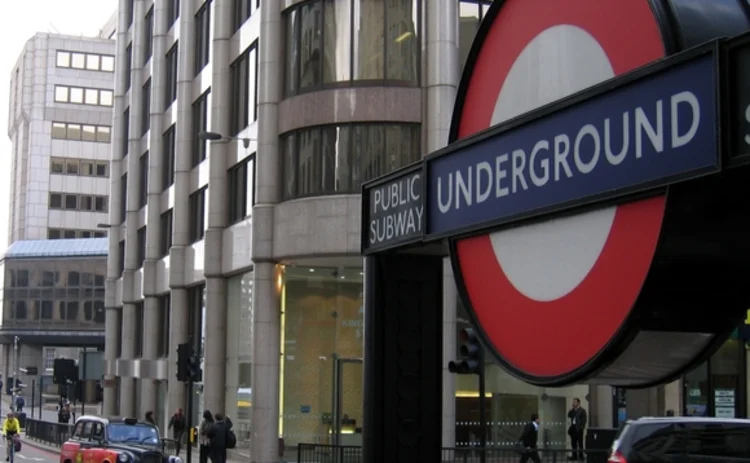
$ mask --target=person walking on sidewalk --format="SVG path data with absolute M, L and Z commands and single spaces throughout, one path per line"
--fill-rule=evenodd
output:
M 171 417 L 168 425 L 168 429 L 172 429 L 173 437 L 175 441 L 176 451 L 176 456 L 179 456 L 180 453 L 183 436 L 186 430 L 187 424 L 186 418 L 183 412 L 182 408 L 178 408 L 175 414 Z
M 204 410 L 202 419 L 199 425 L 198 433 L 199 447 L 199 463 L 208 463 L 210 444 L 210 439 L 208 436 L 210 430 L 214 423 L 214 419 L 212 413 L 208 410 Z
M 213 463 L 227 463 L 227 437 L 229 433 L 229 429 L 222 413 L 217 413 L 215 416 L 215 422 L 208 431 L 208 438 L 210 439 L 209 450 L 209 456 L 212 462 Z
M 6 442 L 6 462 L 9 462 L 11 457 L 11 450 L 15 444 L 15 439 L 20 431 L 20 424 L 14 413 L 11 411 L 7 413 L 7 417 L 2 424 L 2 433 Z

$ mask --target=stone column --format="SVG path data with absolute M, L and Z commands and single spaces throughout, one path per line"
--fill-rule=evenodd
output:
M 280 186 L 279 181 L 280 158 L 279 145 L 278 106 L 281 98 L 283 47 L 281 20 L 281 1 L 264 2 L 260 12 L 258 115 L 258 148 L 256 162 L 256 201 L 252 214 L 252 239 L 254 268 L 253 283 L 254 298 L 253 335 L 253 359 L 251 377 L 253 396 L 251 423 L 251 461 L 255 463 L 267 463 L 276 462 L 278 458 L 280 335 L 279 296 L 276 285 L 276 270 L 273 254 L 273 236 L 274 208 L 279 199 Z
M 170 261 L 169 278 L 171 292 L 168 397 L 170 411 L 186 407 L 186 386 L 175 379 L 176 375 L 177 345 L 188 341 L 188 296 L 185 287 L 185 254 L 190 245 L 189 234 L 190 227 L 189 216 L 190 175 L 192 170 L 191 153 L 193 141 L 192 112 L 195 43 L 193 39 L 195 33 L 194 0 L 180 0 L 179 34 L 186 39 L 179 42 L 178 55 L 177 99 L 176 104 L 174 201 L 173 212 L 173 243 L 170 252 Z
M 109 237 L 107 268 L 107 278 L 105 285 L 105 381 L 110 387 L 103 388 L 103 412 L 106 417 L 119 414 L 117 407 L 117 391 L 112 385 L 116 376 L 116 363 L 120 342 L 121 327 L 119 318 L 121 307 L 121 299 L 117 297 L 117 282 L 120 278 L 119 245 L 124 231 L 119 225 L 126 218 L 121 216 L 121 186 L 124 128 L 124 111 L 127 106 L 125 99 L 127 78 L 126 67 L 127 58 L 126 53 L 128 32 L 127 17 L 128 0 L 119 0 L 118 13 L 117 41 L 113 117 L 110 170 Z
M 136 313 L 136 305 L 141 299 L 135 279 L 137 270 L 140 266 L 138 259 L 138 241 L 137 237 L 139 218 L 139 192 L 140 188 L 139 167 L 139 159 L 141 154 L 142 100 L 142 74 L 145 51 L 143 40 L 144 17 L 146 12 L 146 0 L 135 0 L 134 5 L 132 44 L 130 103 L 130 124 L 127 161 L 127 190 L 125 236 L 125 268 L 123 276 L 123 294 L 122 359 L 127 361 L 128 366 L 125 376 L 120 371 L 120 414 L 127 416 L 136 416 L 135 403 L 135 394 L 136 380 L 130 376 L 134 374 L 134 363 L 137 347 L 135 343 L 135 332 L 144 328 L 138 324 Z
M 222 270 L 223 233 L 227 224 L 228 208 L 228 193 L 227 162 L 228 144 L 224 142 L 215 142 L 210 144 L 208 159 L 209 164 L 208 223 L 205 239 L 205 254 L 204 271 L 206 282 L 206 298 L 207 316 L 205 321 L 204 384 L 204 406 L 211 411 L 225 411 L 226 344 L 227 314 L 226 285 Z M 213 46 L 211 59 L 212 73 L 211 123 L 210 130 L 226 136 L 231 135 L 229 119 L 232 94 L 230 78 L 230 40 L 233 34 L 233 0 L 215 0 L 212 15 L 214 30 L 212 42 Z
M 458 2 L 441 2 L 439 6 L 431 3 L 425 4 L 425 61 L 422 74 L 427 80 L 422 84 L 425 88 L 426 102 L 423 114 L 423 134 L 425 154 L 431 153 L 445 146 L 448 142 L 453 106 L 459 81 L 458 42 Z M 450 260 L 445 258 L 444 265 L 443 311 L 443 363 L 444 367 L 443 382 L 443 446 L 452 448 L 455 444 L 455 376 L 447 371 L 447 363 L 456 357 L 456 311 L 457 295 Z
M 153 364 L 158 358 L 162 332 L 159 301 L 156 286 L 159 259 L 161 259 L 160 238 L 161 194 L 163 188 L 163 137 L 164 127 L 163 118 L 166 84 L 166 38 L 168 18 L 168 0 L 155 0 L 154 7 L 153 52 L 151 58 L 151 93 L 149 114 L 150 118 L 149 147 L 149 167 L 147 195 L 146 257 L 143 268 L 144 319 L 143 346 L 143 359 Z M 141 379 L 141 403 L 142 411 L 156 411 L 158 390 L 155 378 L 147 377 Z M 150 374 L 154 369 L 147 369 Z

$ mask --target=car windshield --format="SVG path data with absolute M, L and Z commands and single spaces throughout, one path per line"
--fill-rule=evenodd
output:
M 112 442 L 129 443 L 145 445 L 160 445 L 159 433 L 156 427 L 142 423 L 135 424 L 119 423 L 110 423 L 107 428 L 109 441 Z

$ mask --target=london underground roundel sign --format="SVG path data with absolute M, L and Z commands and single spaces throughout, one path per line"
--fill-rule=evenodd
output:
M 647 276 L 657 246 L 664 217 L 666 197 L 660 196 L 457 240 L 452 245 L 452 257 L 459 287 L 488 346 L 505 367 L 521 378 L 541 384 L 548 380 L 576 376 L 615 338 L 632 310 Z M 665 50 L 660 26 L 648 0 L 510 0 L 494 2 L 484 21 L 467 62 L 454 115 L 451 142 L 463 138 L 663 57 Z

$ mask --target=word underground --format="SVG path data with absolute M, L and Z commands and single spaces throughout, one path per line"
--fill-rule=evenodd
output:
M 421 175 L 416 173 L 378 188 L 372 192 L 372 207 L 370 224 L 369 243 L 373 245 L 421 233 L 422 229 L 423 205 L 421 198 Z
M 486 160 L 449 173 L 446 180 L 441 176 L 437 178 L 438 207 L 441 214 L 482 203 L 493 197 L 497 199 L 533 188 L 542 188 L 550 182 L 562 182 L 579 175 L 596 174 L 595 170 L 604 163 L 617 167 L 631 156 L 637 160 L 643 158 L 645 143 L 650 143 L 656 153 L 663 153 L 666 141 L 673 149 L 687 145 L 696 136 L 700 123 L 700 105 L 696 95 L 689 91 L 673 94 L 669 100 L 671 129 L 670 134 L 664 134 L 664 100 L 656 101 L 656 121 L 650 121 L 642 108 L 638 107 L 633 111 L 625 111 L 622 115 L 622 145 L 616 153 L 612 146 L 612 121 L 608 118 L 598 124 L 585 124 L 574 134 L 561 133 L 550 139 L 537 140 L 529 152 L 519 148 L 495 156 L 493 165 Z M 683 134 L 679 134 L 679 105 L 689 105 L 692 118 L 689 129 Z

